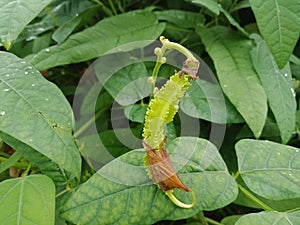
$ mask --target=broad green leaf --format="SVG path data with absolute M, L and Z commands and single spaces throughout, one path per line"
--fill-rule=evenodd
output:
M 0 110 L 0 131 L 3 135 L 0 134 L 1 138 L 6 142 L 13 138 L 41 153 L 49 158 L 78 178 L 81 170 L 81 160 L 78 149 L 72 136 L 73 116 L 72 109 L 62 93 L 55 85 L 49 82 L 35 69 L 29 64 L 10 53 L 4 52 L 0 52 L 0 60 L 2 63 L 0 66 L 0 97 L 1 101 Z M 25 148 L 20 147 L 18 150 L 25 154 L 26 152 Z M 6 136 L 13 137 L 8 140 Z
M 279 67 L 279 68 L 283 68 L 287 63 L 298 40 L 300 32 L 300 0 L 267 0 L 269 1 L 261 0 L 249 0 L 250 4 L 255 16 L 259 30 L 270 49 Z
M 138 41 L 150 40 L 154 40 L 161 34 L 165 27 L 165 23 L 158 23 L 156 16 L 151 11 L 133 11 L 131 12 L 107 18 L 102 20 L 92 27 L 87 28 L 83 31 L 70 36 L 63 44 L 44 49 L 32 58 L 32 62 L 38 70 L 43 70 L 57 66 L 67 64 L 80 62 L 92 59 L 97 57 L 112 49 L 121 45 Z
M 154 12 L 157 16 L 158 20 L 166 21 L 177 26 L 185 28 L 193 28 L 198 24 L 202 23 L 205 19 L 203 15 L 198 13 L 191 12 L 180 10 L 165 10 L 161 11 L 158 11 Z
M 235 215 L 231 216 L 228 216 L 223 219 L 222 218 L 221 224 L 226 225 L 234 225 L 236 222 L 241 216 L 242 215 Z
M 274 115 L 279 129 L 281 134 L 282 142 L 286 144 L 289 140 L 295 128 L 295 115 L 296 109 L 295 92 L 294 92 L 292 79 L 290 71 L 288 64 L 285 68 L 281 70 L 277 67 L 276 63 L 265 42 L 257 35 L 251 35 L 256 41 L 257 45 L 251 52 L 252 59 L 254 67 L 257 72 L 259 76 L 267 96 L 270 107 Z
M 220 5 L 214 0 L 185 0 L 187 1 L 197 5 L 203 6 L 205 7 L 214 13 L 218 15 L 220 14 L 220 11 L 221 5 Z
M 132 64 L 125 67 L 113 74 L 107 82 L 105 82 L 104 87 L 117 102 L 121 105 L 126 106 L 134 103 L 144 98 L 145 97 L 149 96 L 150 92 L 150 86 L 148 82 L 149 75 L 147 69 L 143 63 L 135 63 L 137 64 Z M 102 74 L 96 70 L 96 73 L 99 78 L 100 83 L 102 80 Z
M 238 159 L 239 171 L 246 184 L 251 190 L 259 195 L 268 199 L 277 200 L 295 198 L 299 198 L 300 194 L 299 190 L 300 186 L 300 149 L 268 141 L 262 141 L 246 139 L 243 139 L 236 144 L 236 151 Z
M 134 105 L 130 105 L 126 107 L 125 108 L 124 113 L 127 118 L 131 121 L 140 123 L 144 123 L 144 120 L 146 113 L 148 105 L 149 104 L 136 104 Z
M 256 137 L 258 138 L 261 134 L 267 114 L 267 100 L 266 95 L 254 70 L 253 67 L 250 56 L 251 44 L 250 40 L 245 39 L 238 35 L 230 29 L 223 27 L 215 27 L 210 29 L 198 29 L 197 31 L 201 38 L 210 56 L 213 60 L 222 90 L 240 113 Z
M 267 212 L 253 213 L 246 215 L 242 216 L 235 224 L 236 225 L 252 225 L 256 224 L 273 225 L 298 225 L 300 220 L 300 211 L 298 210 L 299 211 L 289 212 Z
M 11 46 L 18 36 L 29 22 L 35 18 L 43 9 L 46 6 L 52 1 L 50 0 L 40 0 L 38 3 L 34 0 L 1 0 L 0 15 L 1 15 L 0 26 L 0 39 L 6 49 L 9 50 Z
M 0 174 L 4 171 L 6 170 L 15 164 L 22 156 L 19 152 L 16 152 L 10 156 L 6 161 L 0 163 Z
M 220 10 L 223 13 L 230 23 L 232 25 L 238 29 L 241 33 L 247 37 L 250 35 L 245 30 L 242 26 L 241 28 L 241 26 L 231 15 L 230 13 L 221 7 Z
M 53 34 L 52 36 L 53 40 L 54 40 L 59 44 L 60 44 L 66 40 L 64 39 L 68 39 L 67 38 L 73 31 L 80 22 L 81 18 L 79 17 L 74 18 L 76 19 L 70 20 L 63 25 L 58 28 Z
M 216 123 L 239 123 L 244 121 L 234 107 L 223 94 L 219 86 L 211 83 L 204 80 L 199 80 L 194 82 L 183 99 L 180 104 L 181 110 L 190 116 L 203 119 L 209 121 Z
M 5 180 L 0 183 L 0 211 L 1 209 L 0 218 L 1 224 L 9 225 L 24 224 L 34 224 L 53 225 L 55 216 L 55 187 L 51 179 L 44 175 L 33 175 L 31 176 L 24 177 L 13 179 Z
M 162 219 L 175 220 L 189 217 L 195 214 L 201 210 L 211 210 L 222 207 L 228 204 L 234 200 L 237 194 L 237 187 L 236 183 L 227 171 L 225 164 L 217 150 L 211 143 L 206 140 L 192 137 L 184 137 L 173 140 L 167 148 L 172 153 L 171 157 L 175 170 L 179 169 L 179 176 L 187 186 L 193 189 L 197 198 L 196 206 L 190 209 L 183 209 L 174 205 L 160 189 L 150 181 L 143 165 L 143 159 L 145 155 L 145 150 L 133 150 L 111 162 L 102 168 L 85 183 L 81 185 L 78 189 L 66 202 L 61 209 L 61 217 L 74 223 L 94 225 L 109 224 L 152 224 Z M 175 190 L 176 196 L 184 202 L 190 202 L 191 200 L 189 193 L 179 191 Z

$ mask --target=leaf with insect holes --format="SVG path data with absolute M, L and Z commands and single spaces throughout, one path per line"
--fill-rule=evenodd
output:
M 48 81 L 30 64 L 10 53 L 4 52 L 0 52 L 0 61 L 2 62 L 0 66 L 0 99 L 5 99 L 0 106 L 0 137 L 11 146 L 15 145 L 13 138 L 46 156 L 63 168 L 72 173 L 73 176 L 79 178 L 81 171 L 81 158 L 76 144 L 72 136 L 73 117 L 73 113 L 69 103 L 58 87 Z M 28 152 L 19 144 L 17 150 L 21 152 L 25 157 Z
M 142 149 L 133 150 L 112 161 L 103 167 L 86 182 L 79 187 L 65 202 L 62 206 L 60 213 L 61 217 L 71 222 L 84 225 L 121 224 L 127 225 L 134 224 L 152 224 L 160 220 L 176 220 L 186 218 L 196 214 L 201 210 L 212 210 L 223 207 L 231 202 L 236 198 L 238 191 L 236 182 L 228 172 L 225 164 L 221 156 L 215 146 L 206 140 L 192 137 L 181 137 L 173 140 L 166 148 L 170 153 L 173 164 L 180 177 L 196 194 L 197 202 L 193 208 L 187 209 L 183 209 L 174 205 L 162 191 L 150 181 L 143 165 L 143 159 L 146 152 Z M 191 202 L 190 195 L 180 191 L 175 190 L 176 195 L 180 199 L 186 202 Z

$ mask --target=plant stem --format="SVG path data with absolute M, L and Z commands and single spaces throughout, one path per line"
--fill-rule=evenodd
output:
M 206 221 L 210 224 L 215 225 L 225 225 L 214 220 L 207 217 L 205 217 Z
M 276 211 L 270 207 L 256 197 L 245 188 L 242 185 L 238 184 L 239 189 L 250 199 L 262 208 L 263 210 L 268 211 Z
M 60 25 L 54 14 L 52 13 L 51 9 L 47 6 L 45 9 L 46 11 L 50 16 L 57 27 L 61 26 Z
M 112 1 L 110 0 L 108 0 L 110 6 L 115 16 L 116 14 L 117 16 L 117 11 Z
M 78 138 L 84 131 L 88 129 L 90 125 L 94 122 L 101 116 L 104 111 L 105 110 L 100 110 L 100 111 L 96 113 L 96 115 L 91 118 L 82 126 L 75 132 L 73 136 L 76 138 Z
M 161 35 L 160 40 L 162 43 L 162 47 L 155 53 L 157 56 L 157 60 L 154 68 L 152 74 L 151 89 L 151 93 L 153 96 L 154 92 L 155 84 L 158 74 L 158 72 L 161 66 L 166 62 L 166 58 L 164 58 L 164 53 L 165 55 L 166 50 L 171 49 L 177 50 L 188 58 L 194 57 L 190 51 L 186 48 L 183 46 L 179 44 L 174 42 L 170 42 L 169 40 L 162 36 Z
M 91 0 L 94 2 L 98 4 L 103 10 L 107 15 L 108 16 L 112 16 L 113 15 L 111 11 L 101 2 L 98 0 Z

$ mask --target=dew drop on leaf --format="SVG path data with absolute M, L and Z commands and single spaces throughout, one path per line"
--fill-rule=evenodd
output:
M 11 89 L 4 89 L 5 92 L 7 92 Z
M 3 116 L 7 113 L 5 111 L 0 111 L 0 116 Z
M 291 91 L 294 97 L 296 97 L 296 94 L 293 88 L 291 88 Z
M 50 52 L 50 49 L 48 48 L 45 49 L 46 52 Z
M 23 74 L 28 75 L 29 74 L 28 71 L 24 71 L 26 72 Z

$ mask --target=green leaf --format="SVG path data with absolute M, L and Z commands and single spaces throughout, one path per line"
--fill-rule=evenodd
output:
M 228 20 L 232 26 L 236 27 L 241 33 L 247 37 L 250 35 L 245 30 L 242 26 L 241 28 L 241 26 L 231 15 L 230 13 L 221 7 L 220 10 L 225 16 Z
M 259 30 L 270 49 L 280 69 L 285 66 L 289 59 L 298 40 L 300 32 L 300 4 L 299 0 L 271 0 L 267 1 L 263 0 L 249 0 L 250 4 L 255 16 Z
M 145 155 L 145 151 L 141 149 L 132 151 L 111 162 L 102 168 L 85 183 L 81 185 L 77 191 L 70 197 L 62 207 L 61 212 L 61 217 L 74 223 L 94 225 L 109 224 L 152 224 L 162 219 L 173 220 L 190 217 L 201 210 L 212 210 L 228 204 L 236 198 L 237 194 L 237 187 L 236 183 L 227 170 L 224 162 L 219 154 L 217 149 L 207 140 L 191 137 L 185 137 L 183 138 L 177 138 L 171 142 L 167 149 L 172 152 L 171 157 L 175 170 L 180 169 L 179 176 L 187 186 L 193 189 L 197 198 L 197 202 L 196 206 L 190 209 L 183 209 L 175 206 L 161 190 L 150 181 L 143 165 L 143 159 Z M 175 195 L 184 202 L 191 202 L 190 193 L 183 192 L 175 190 Z
M 130 105 L 126 107 L 125 108 L 124 113 L 126 117 L 130 120 L 134 122 L 143 123 L 144 123 L 144 120 L 146 113 L 148 105 L 149 104 L 137 104 L 133 105 Z
M 291 74 L 288 64 L 282 71 L 277 67 L 276 63 L 265 42 L 257 35 L 251 35 L 257 41 L 257 45 L 251 52 L 252 60 L 255 68 L 259 76 L 268 98 L 268 101 L 276 120 L 279 129 L 281 134 L 282 142 L 287 143 L 291 136 L 295 128 L 295 115 L 296 109 L 295 92 L 294 92 Z
M 223 219 L 222 218 L 221 224 L 226 225 L 234 225 L 236 222 L 241 216 L 242 215 L 235 215 L 231 216 L 228 216 Z
M 180 104 L 181 110 L 190 116 L 203 119 L 209 121 L 216 123 L 239 123 L 244 121 L 234 107 L 223 94 L 219 86 L 211 83 L 204 80 L 199 80 L 194 82 L 183 99 Z
M 300 194 L 299 190 L 300 186 L 300 149 L 268 141 L 262 141 L 246 139 L 243 139 L 236 144 L 236 152 L 238 157 L 239 171 L 246 184 L 251 190 L 259 195 L 268 199 L 277 200 L 295 198 L 299 198 Z
M 180 10 L 164 10 L 162 11 L 158 11 L 154 12 L 155 14 L 158 18 L 158 20 L 166 21 L 179 27 L 186 28 L 193 28 L 197 25 L 196 24 L 204 23 L 205 18 L 204 18 L 203 14 L 202 14 L 191 12 Z
M 18 36 L 29 22 L 35 18 L 43 9 L 45 7 L 52 1 L 50 0 L 42 0 L 37 3 L 35 0 L 1 0 L 0 15 L 1 15 L 0 26 L 0 37 L 1 41 L 6 49 L 9 50 L 13 43 L 17 38 Z
M 32 62 L 38 70 L 43 70 L 61 65 L 86 61 L 97 57 L 112 49 L 124 44 L 140 41 L 157 39 L 156 38 L 161 34 L 165 27 L 165 23 L 158 23 L 156 16 L 151 11 L 134 11 L 107 18 L 102 20 L 92 27 L 88 28 L 83 31 L 70 36 L 62 45 L 54 46 L 45 49 L 41 51 L 35 56 L 33 57 Z
M 0 52 L 0 60 L 2 63 L 0 66 L 0 99 L 6 99 L 1 103 L 0 110 L 0 137 L 10 145 L 13 138 L 32 148 L 46 156 L 71 173 L 78 178 L 81 171 L 81 159 L 76 145 L 72 136 L 73 116 L 72 110 L 68 102 L 60 90 L 53 84 L 44 79 L 42 75 L 29 64 L 10 53 L 4 52 Z M 24 152 L 21 154 L 26 154 L 25 148 L 20 148 L 16 150 Z M 8 139 L 4 137 L 13 137 Z
M 220 11 L 221 5 L 219 4 L 214 0 L 185 0 L 187 1 L 197 5 L 203 6 L 205 7 L 217 15 L 221 14 L 220 13 Z
M 121 105 L 125 106 L 133 104 L 138 101 L 150 95 L 150 86 L 148 82 L 149 75 L 145 65 L 142 63 L 135 63 L 137 64 L 132 64 L 125 67 L 121 69 L 111 76 L 110 78 L 104 85 L 105 88 L 116 101 Z M 104 79 L 100 79 L 103 75 L 96 69 L 96 73 L 98 77 L 100 82 Z
M 215 28 L 207 29 L 199 28 L 197 31 L 206 47 L 207 51 L 213 60 L 222 90 L 233 104 L 245 120 L 257 139 L 261 134 L 267 114 L 267 100 L 266 95 L 254 70 L 253 67 L 250 56 L 251 44 L 250 40 L 245 39 L 235 33 L 227 28 L 223 27 L 213 27 Z
M 55 216 L 55 187 L 51 179 L 44 175 L 33 175 L 31 176 L 23 177 L 15 179 L 11 179 L 0 182 L 0 208 L 1 212 L 0 217 L 1 224 L 9 225 L 22 224 L 34 224 L 53 225 Z
M 259 224 L 270 225 L 274 224 L 279 225 L 287 225 L 287 224 L 291 225 L 295 225 L 299 224 L 300 218 L 300 211 L 298 210 L 299 211 L 289 212 L 266 212 L 254 213 L 242 216 L 235 224 L 236 225 L 248 225 Z
M 59 44 L 60 44 L 66 40 L 64 39 L 68 39 L 67 38 L 73 31 L 78 25 L 80 23 L 81 19 L 80 17 L 75 17 L 77 18 L 68 21 L 57 29 L 53 34 L 52 36 L 53 40 L 54 40 Z

